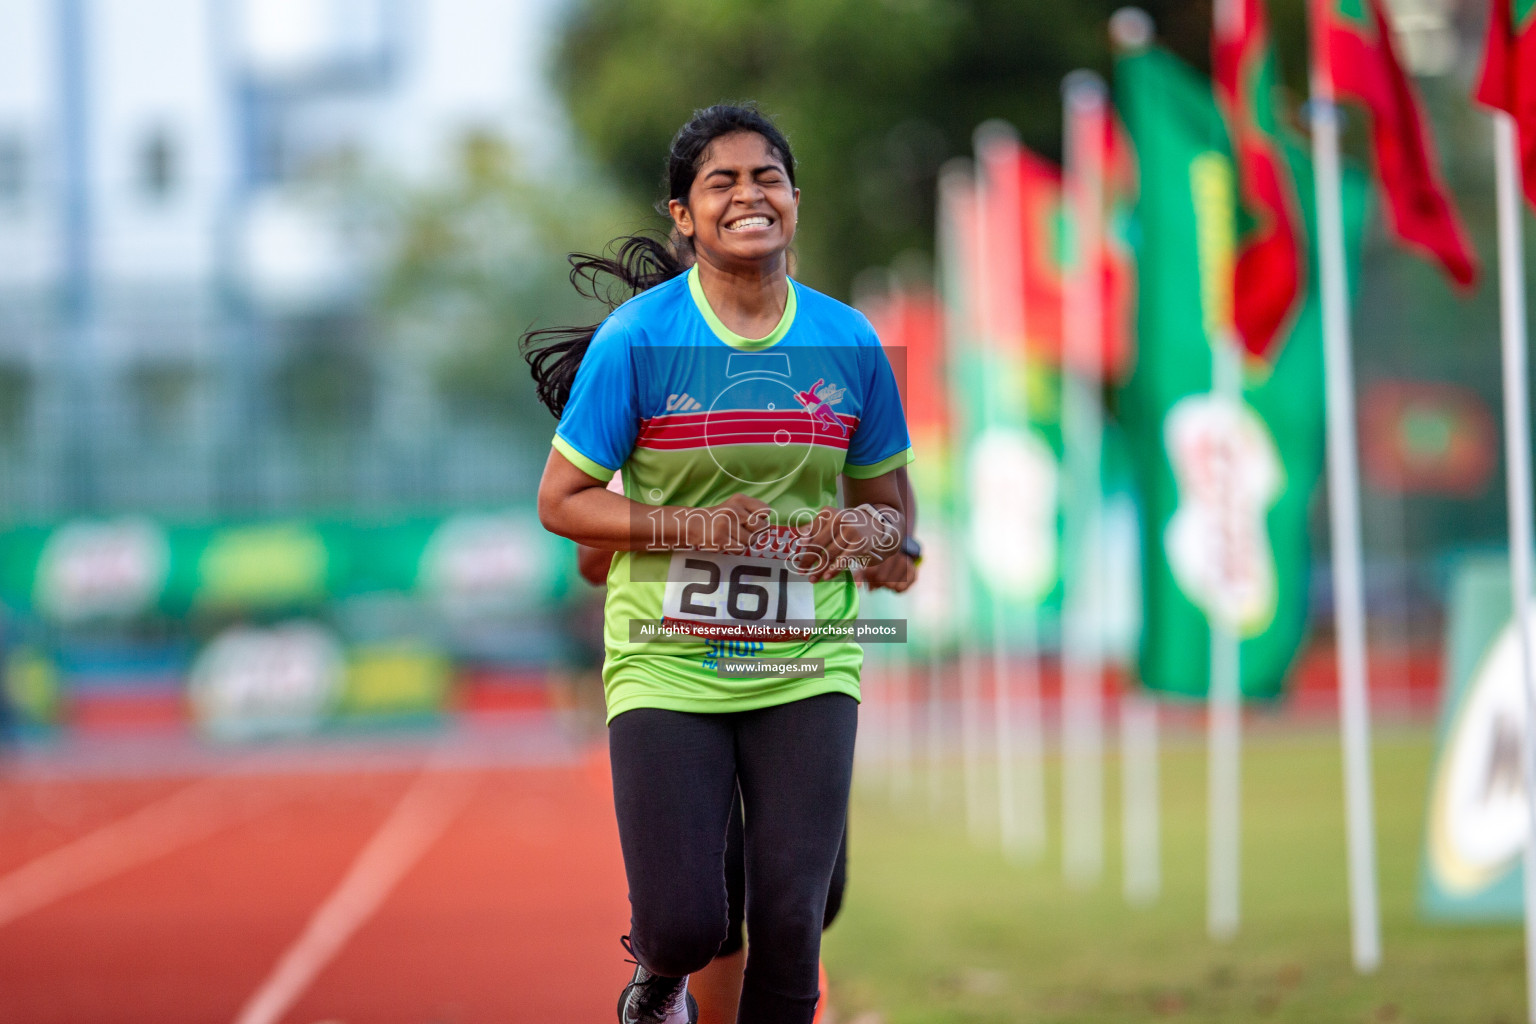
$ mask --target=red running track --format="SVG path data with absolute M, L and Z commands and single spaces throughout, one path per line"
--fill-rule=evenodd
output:
M 0 1020 L 10 1024 L 238 1024 L 473 1024 L 477 1022 L 559 1024 L 608 1021 L 628 972 L 617 937 L 627 928 L 627 904 L 605 760 L 601 751 L 550 765 L 456 764 L 425 751 L 390 766 L 300 771 L 221 767 L 154 778 L 78 778 L 0 772 Z

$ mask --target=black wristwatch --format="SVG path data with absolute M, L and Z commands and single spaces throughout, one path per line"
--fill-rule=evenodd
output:
M 913 536 L 909 535 L 903 538 L 900 548 L 900 552 L 910 558 L 915 566 L 920 564 L 922 557 L 922 546 Z

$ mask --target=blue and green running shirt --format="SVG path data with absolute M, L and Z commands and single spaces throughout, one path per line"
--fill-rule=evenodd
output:
M 791 281 L 784 315 L 773 333 L 758 341 L 737 336 L 714 316 L 694 269 L 621 304 L 601 325 L 581 363 L 553 443 L 575 466 L 604 482 L 621 469 L 626 497 L 645 505 L 710 507 L 740 492 L 769 504 L 779 525 L 750 555 L 732 556 L 686 550 L 616 553 L 607 580 L 604 681 L 609 719 L 640 706 L 699 712 L 745 711 L 835 691 L 858 698 L 862 649 L 855 641 L 803 636 L 774 641 L 774 623 L 855 619 L 859 603 L 850 572 L 816 584 L 789 570 L 790 526 L 837 502 L 838 477 L 875 478 L 910 462 L 911 450 L 895 377 L 872 326 L 855 309 Z M 722 678 L 716 668 L 721 658 L 823 659 L 824 677 Z M 649 641 L 632 639 L 632 623 L 659 623 L 700 634 Z

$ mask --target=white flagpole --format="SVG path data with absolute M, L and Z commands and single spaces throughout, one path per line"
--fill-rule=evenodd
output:
M 1064 79 L 1064 194 L 1073 227 L 1075 262 L 1064 293 L 1063 384 L 1062 426 L 1068 494 L 1073 504 L 1067 509 L 1064 557 L 1074 559 L 1064 577 L 1066 585 L 1063 622 L 1063 870 L 1070 883 L 1087 886 L 1098 881 L 1103 871 L 1103 772 L 1102 697 L 1103 663 L 1096 603 L 1104 590 L 1093 577 L 1103 539 L 1100 534 L 1103 416 L 1099 395 L 1103 373 L 1101 269 L 1098 259 L 1103 228 L 1104 167 L 1102 138 L 1105 130 L 1106 90 L 1101 77 L 1080 69 Z
M 1159 729 L 1157 701 L 1144 694 L 1135 693 L 1123 695 L 1120 706 L 1123 891 L 1128 904 L 1146 907 L 1157 900 L 1161 887 L 1160 836 Z M 1137 51 L 1148 45 L 1154 32 L 1150 17 L 1142 10 L 1128 7 L 1118 10 L 1110 21 L 1111 37 L 1118 50 Z
M 884 644 L 864 646 L 860 691 L 860 727 L 857 732 L 854 756 L 854 784 L 863 787 L 880 785 L 879 775 L 891 771 L 890 714 L 890 696 L 893 661 Z M 883 304 L 892 309 L 899 296 L 885 269 L 868 268 L 856 275 L 852 283 L 852 305 L 866 315 Z M 884 595 L 867 590 L 858 600 L 857 618 L 861 621 L 880 614 Z M 891 339 L 881 339 L 883 344 L 889 344 Z
M 903 803 L 910 797 L 914 775 L 913 762 L 914 740 L 913 692 L 914 658 L 912 654 L 913 623 L 908 613 L 906 642 L 888 652 L 883 722 L 890 796 L 893 804 Z M 902 338 L 910 344 L 910 304 L 904 283 L 898 274 L 887 272 L 885 293 L 891 297 L 896 314 L 901 320 Z M 883 604 L 894 606 L 898 603 L 893 594 L 881 595 Z M 904 611 L 911 612 L 910 598 Z M 910 371 L 910 348 L 907 365 Z
M 873 674 L 875 684 L 871 696 L 863 698 L 864 705 L 871 706 L 870 742 L 864 767 L 869 785 L 889 788 L 889 779 L 878 779 L 880 773 L 890 774 L 894 770 L 891 724 L 891 700 L 896 668 L 894 650 L 886 644 L 870 644 L 865 646 L 865 678 Z M 865 593 L 860 600 L 859 620 L 865 620 L 875 614 L 886 617 L 884 595 Z
M 930 813 L 936 816 L 942 808 L 945 788 L 943 774 L 945 767 L 943 756 L 944 725 L 942 696 L 944 671 L 944 661 L 936 649 L 929 654 L 926 677 L 926 710 L 924 724 L 928 806 Z
M 961 649 L 959 668 L 960 685 L 959 704 L 964 794 L 967 830 L 973 842 L 980 843 L 984 840 L 987 825 L 982 777 L 980 700 L 981 696 L 981 653 L 971 642 Z
M 1123 696 L 1120 706 L 1123 890 L 1126 901 L 1135 906 L 1147 906 L 1158 900 L 1161 879 L 1159 805 L 1158 710 L 1156 702 L 1144 694 L 1134 693 Z
M 1016 182 L 996 173 L 996 149 L 1012 143 L 1012 130 L 998 122 L 988 122 L 977 129 L 973 137 L 976 166 L 975 261 L 973 275 L 978 296 L 976 321 L 981 337 L 981 348 L 990 355 L 989 370 L 999 366 L 1007 317 L 997 316 L 997 307 L 1006 302 L 1014 276 L 1009 273 L 1013 246 L 1005 243 L 1016 234 L 1008 226 L 1018 223 L 1018 193 Z M 989 616 L 991 647 L 993 736 L 997 819 L 1003 851 L 1016 854 L 1021 846 L 1015 775 L 1012 684 L 1007 657 L 1007 637 L 1000 599 L 994 594 Z M 999 407 L 990 371 L 983 387 L 983 419 L 989 429 L 997 422 Z M 993 266 L 994 253 L 1003 265 Z M 1003 239 L 1004 245 L 995 244 L 994 237 Z
M 962 728 L 966 759 L 968 824 L 972 841 L 981 842 L 989 822 L 983 770 L 983 720 L 982 715 L 983 667 L 981 646 L 980 641 L 962 670 Z M 975 165 L 972 194 L 974 235 L 971 241 L 971 292 L 975 302 L 970 322 L 973 329 L 976 348 L 983 353 L 990 353 L 995 343 L 990 314 L 991 284 L 987 262 L 988 251 L 987 184 L 985 169 L 979 162 Z M 992 666 L 996 670 L 996 653 L 1001 641 L 1001 627 L 997 595 L 988 592 L 986 615 Z M 981 382 L 981 418 L 984 431 L 995 422 L 996 404 L 989 372 Z M 994 748 L 994 757 L 1000 765 L 1005 751 Z M 994 692 L 1001 691 L 1003 680 L 994 679 Z M 975 472 L 968 459 L 967 474 Z
M 1353 964 L 1360 973 L 1374 973 L 1381 961 L 1381 942 L 1376 861 L 1368 687 L 1366 659 L 1353 378 L 1338 143 L 1338 113 L 1330 75 L 1318 65 L 1320 55 L 1315 53 L 1312 80 L 1312 140 L 1324 340 L 1329 502 L 1344 778 Z
M 1533 673 L 1533 653 L 1536 649 L 1532 618 L 1532 484 L 1527 366 L 1527 337 L 1520 196 L 1520 176 L 1514 119 L 1507 112 L 1494 112 L 1503 377 L 1512 595 L 1519 637 L 1526 704 L 1525 741 L 1522 746 L 1525 787 L 1531 822 L 1523 852 L 1528 1022 L 1536 1024 L 1536 677 Z
M 1210 635 L 1210 671 L 1208 701 L 1208 933 L 1217 940 L 1228 940 L 1237 934 L 1240 918 L 1241 866 L 1241 667 L 1240 640 L 1232 624 L 1226 621 L 1218 608 L 1208 616 Z M 1223 330 L 1213 338 L 1213 392 L 1230 410 L 1243 408 L 1240 359 L 1231 330 Z
M 914 661 L 908 644 L 902 644 L 893 659 L 892 674 L 887 691 L 886 711 L 890 794 L 893 803 L 905 803 L 911 795 L 913 779 L 913 717 L 912 713 Z M 908 619 L 909 643 L 911 623 Z
M 1015 681 L 1009 656 L 1007 629 L 996 603 L 992 620 L 994 702 L 993 715 L 1000 836 L 1005 854 L 1035 859 L 1044 853 L 1045 827 L 1042 719 L 1039 688 L 1037 611 L 1032 605 L 1020 610 L 1016 629 L 1022 652 Z M 978 282 L 984 283 L 979 320 L 986 346 L 996 353 L 1009 344 L 1024 345 L 1027 313 L 1023 293 L 1022 197 L 1016 162 L 1019 143 L 1013 127 L 995 119 L 978 126 L 973 140 L 978 166 Z M 1027 386 L 1018 395 L 1019 404 L 1010 412 L 1028 424 Z M 997 396 L 990 386 L 987 393 L 987 421 L 998 421 Z M 988 217 L 988 204 L 979 202 L 988 194 L 995 197 Z
M 886 695 L 888 688 L 888 664 L 884 653 L 865 648 L 861 677 L 861 726 L 856 736 L 854 767 L 854 783 L 860 787 L 876 785 L 876 775 L 885 768 L 886 745 L 884 736 Z M 862 620 L 868 609 L 861 607 L 858 618 Z
M 941 305 L 945 359 L 944 372 L 951 393 L 944 439 L 952 465 L 963 465 L 953 399 L 956 374 L 955 350 L 965 324 L 956 308 L 955 279 L 959 272 L 956 231 L 953 220 L 971 173 L 966 160 L 952 161 L 941 170 L 938 189 L 935 231 L 934 292 Z M 937 643 L 930 648 L 925 668 L 923 738 L 928 810 L 935 817 L 942 809 L 945 789 L 944 730 L 944 683 L 946 662 Z M 940 508 L 928 512 L 934 531 L 943 533 L 945 550 L 956 552 L 952 564 L 956 622 L 955 639 L 958 658 L 963 658 L 970 642 L 968 630 L 969 562 L 953 542 L 955 525 L 948 509 Z
M 1211 623 L 1211 677 L 1208 704 L 1208 889 L 1207 922 L 1210 937 L 1224 941 L 1236 936 L 1240 919 L 1240 840 L 1241 703 L 1238 674 L 1240 670 L 1239 643 L 1230 629 Z
M 960 604 L 967 610 L 960 620 L 968 625 L 962 630 L 958 655 L 960 734 L 966 826 L 973 841 L 980 841 L 985 827 L 981 774 L 980 723 L 980 638 L 975 635 L 976 590 L 975 573 L 970 557 L 964 557 L 965 570 Z M 955 342 L 951 350 L 976 346 L 976 317 L 967 300 L 962 308 L 962 275 L 967 271 L 974 276 L 980 269 L 972 265 L 979 254 L 979 245 L 963 256 L 956 232 L 956 216 L 968 199 L 975 208 L 976 196 L 966 196 L 966 189 L 978 190 L 969 162 L 956 159 L 942 168 L 939 181 L 943 257 L 946 261 L 943 277 L 948 337 Z M 969 473 L 968 454 L 961 439 L 958 455 L 962 473 Z M 950 407 L 957 414 L 964 404 L 953 400 Z M 965 431 L 954 431 L 958 439 Z M 951 386 L 959 384 L 956 374 Z
M 1241 646 L 1235 623 L 1228 620 L 1219 595 L 1207 610 L 1209 630 L 1209 673 L 1207 703 L 1208 749 L 1207 918 L 1208 934 L 1219 941 L 1235 937 L 1240 922 L 1241 832 Z M 1243 408 L 1241 356 L 1234 323 L 1236 175 L 1229 169 L 1219 179 L 1209 178 L 1205 187 L 1213 192 L 1200 237 L 1202 273 L 1207 275 L 1205 294 L 1206 327 L 1212 347 L 1212 394 L 1223 408 L 1239 416 Z M 1233 35 L 1242 33 L 1243 0 L 1216 0 L 1213 31 Z M 1218 534 L 1211 537 L 1215 550 L 1216 596 L 1226 592 L 1226 553 L 1220 549 L 1224 539 Z M 1232 480 L 1226 479 L 1220 515 L 1232 515 Z M 1229 469 L 1237 462 L 1229 450 L 1224 460 Z

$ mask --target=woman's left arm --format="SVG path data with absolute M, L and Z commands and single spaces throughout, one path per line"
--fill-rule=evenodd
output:
M 871 478 L 842 477 L 846 509 L 855 511 L 869 505 L 881 512 L 882 521 L 896 530 L 896 545 L 880 552 L 879 561 L 899 548 L 901 537 L 905 536 L 907 511 L 910 505 L 906 491 L 908 485 L 906 467 L 901 466 L 877 477 Z
M 897 593 L 905 592 L 917 579 L 917 560 L 906 552 L 905 539 L 900 549 L 882 561 L 865 567 L 862 572 L 855 571 L 856 579 L 872 590 L 884 588 Z M 904 539 L 913 536 L 918 528 L 918 511 L 915 496 L 911 489 L 907 467 L 901 465 L 890 474 L 896 478 L 896 484 L 902 500 Z
M 796 561 L 813 583 L 828 580 L 857 564 L 870 564 L 881 561 L 898 551 L 905 532 L 904 473 L 893 470 L 877 477 L 867 478 L 843 477 L 845 509 L 823 508 L 809 528 Z

